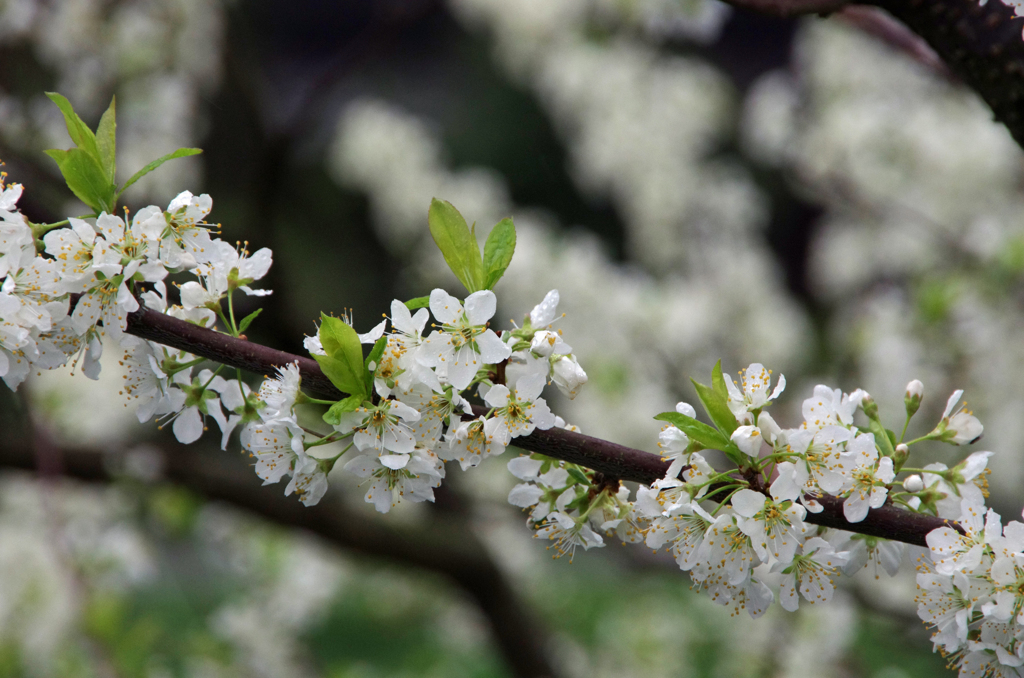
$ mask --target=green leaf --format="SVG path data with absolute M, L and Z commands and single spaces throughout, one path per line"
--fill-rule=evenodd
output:
M 57 93 L 49 92 L 45 95 L 57 105 L 63 114 L 68 132 L 73 142 L 77 147 L 93 157 L 102 167 L 102 158 L 98 149 L 96 137 L 92 131 L 76 113 L 68 99 Z
M 101 118 L 96 133 L 96 140 L 100 162 L 106 173 L 108 180 L 112 185 L 116 184 L 116 114 L 115 109 L 116 97 L 111 100 L 110 105 Z
M 869 429 L 873 435 L 877 446 L 881 451 L 881 455 L 892 457 L 895 453 L 895 434 L 885 428 L 877 418 L 869 420 Z
M 258 308 L 257 310 L 247 316 L 239 323 L 238 330 L 239 334 L 242 334 L 263 310 L 262 308 Z
M 378 365 L 385 349 L 387 342 L 387 336 L 381 336 L 374 345 L 364 363 L 364 370 L 365 392 L 372 393 L 374 386 L 374 373 L 375 369 L 370 368 L 371 363 Z
M 570 477 L 574 479 L 578 483 L 589 486 L 591 482 L 582 471 L 573 466 L 567 466 L 566 469 Z
M 314 355 L 324 372 L 335 386 L 344 392 L 354 396 L 359 394 L 363 399 L 367 393 L 363 376 L 365 369 L 360 341 L 355 330 L 340 319 L 322 314 L 322 318 L 319 335 L 326 356 Z
M 429 307 L 430 296 L 423 296 L 417 298 L 411 299 L 405 302 L 406 307 L 410 310 L 417 310 L 417 309 Z
M 317 361 L 324 373 L 335 386 L 344 393 L 359 397 L 361 401 L 366 398 L 362 380 L 352 380 L 352 373 L 349 368 L 344 362 L 332 357 L 314 354 L 312 357 Z
M 498 222 L 492 229 L 485 243 L 483 258 L 484 282 L 484 289 L 493 289 L 502 276 L 512 260 L 516 243 L 516 231 L 511 218 L 505 218 Z
M 79 148 L 64 150 L 52 149 L 43 151 L 56 162 L 70 190 L 81 200 L 98 214 L 105 211 L 109 213 L 113 210 L 113 186 L 106 178 L 105 172 L 96 158 Z
M 717 400 L 728 402 L 728 390 L 722 370 L 720 359 L 713 368 L 712 377 L 712 389 Z
M 345 413 L 355 411 L 362 403 L 364 399 L 362 396 L 351 395 L 341 400 L 334 403 L 322 417 L 325 422 L 331 425 L 336 425 L 340 423 L 341 415 Z
M 431 203 L 428 213 L 428 223 L 433 238 L 453 273 L 471 293 L 484 289 L 484 272 L 479 246 L 461 214 L 450 203 L 434 198 Z
M 689 416 L 676 412 L 664 412 L 654 417 L 654 419 L 667 422 L 682 430 L 691 440 L 701 444 L 704 448 L 723 450 L 730 446 L 731 442 L 722 432 Z
M 194 148 L 180 148 L 175 151 L 159 158 L 149 163 L 144 167 L 133 175 L 120 189 L 117 194 L 118 198 L 128 188 L 144 176 L 153 171 L 166 162 L 173 159 L 191 156 L 202 153 L 202 149 Z
M 698 397 L 709 416 L 715 424 L 726 436 L 730 436 L 735 431 L 739 424 L 728 406 L 727 398 L 719 395 L 714 388 L 703 385 L 691 379 L 697 391 Z

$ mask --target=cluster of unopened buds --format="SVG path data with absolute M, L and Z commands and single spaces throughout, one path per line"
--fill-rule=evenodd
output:
M 324 316 L 305 346 L 342 398 L 324 401 L 303 392 L 299 364 L 288 364 L 252 391 L 238 372 L 226 378 L 223 365 L 193 373 L 204 359 L 126 334 L 128 315 L 143 306 L 202 327 L 240 338 L 260 311 L 236 321 L 232 294 L 265 295 L 271 292 L 250 287 L 270 270 L 272 255 L 266 248 L 253 253 L 218 240 L 205 220 L 213 205 L 209 196 L 182 192 L 165 209 L 149 206 L 123 218 L 112 213 L 120 189 L 113 183 L 112 140 L 101 146 L 104 122 L 93 137 L 62 98 L 54 98 L 64 111 L 76 150 L 92 155 L 109 182 L 78 176 L 83 162 L 60 164 L 70 187 L 96 214 L 53 224 L 32 224 L 16 209 L 23 187 L 0 182 L 0 375 L 13 390 L 34 370 L 48 370 L 79 360 L 87 377 L 99 375 L 103 334 L 126 350 L 124 395 L 136 404 L 141 423 L 157 416 L 185 444 L 201 438 L 208 417 L 218 423 L 224 448 L 235 430 L 265 484 L 290 478 L 285 491 L 311 506 L 322 499 L 335 464 L 364 480 L 365 500 L 384 514 L 400 502 L 432 500 L 450 461 L 466 470 L 504 452 L 516 438 L 554 427 L 576 430 L 552 413 L 541 394 L 549 384 L 573 399 L 588 377 L 557 328 L 559 295 L 554 289 L 517 326 L 496 332 L 490 325 L 498 304 L 493 289 L 512 260 L 516 229 L 509 218 L 493 227 L 481 252 L 476 236 L 453 205 L 435 199 L 428 212 L 429 229 L 452 271 L 470 293 L 462 300 L 436 288 L 426 297 L 391 303 L 390 317 L 364 334 L 353 329 L 351 317 Z M 920 381 L 910 382 L 905 395 L 906 420 L 899 435 L 884 427 L 873 399 L 861 389 L 849 393 L 819 385 L 803 404 L 803 421 L 793 429 L 780 426 L 766 410 L 785 388 L 785 379 L 754 363 L 734 382 L 716 365 L 710 386 L 695 383 L 699 401 L 713 424 L 702 423 L 687 402 L 655 417 L 667 423 L 660 434 L 659 453 L 668 466 L 663 478 L 635 489 L 592 469 L 538 454 L 514 457 L 507 467 L 520 480 L 507 499 L 530 513 L 527 522 L 537 537 L 553 541 L 555 556 L 600 546 L 609 538 L 670 551 L 697 588 L 707 591 L 716 602 L 759 618 L 776 598 L 786 610 L 831 599 L 837 577 L 869 566 L 893 576 L 905 558 L 906 544 L 855 532 L 870 511 L 888 504 L 950 521 L 931 532 L 918 561 L 919 615 L 936 630 L 932 641 L 964 675 L 1024 675 L 1024 523 L 1007 523 L 985 506 L 988 452 L 975 452 L 951 469 L 940 463 L 908 467 L 911 446 L 931 441 L 962 445 L 980 439 L 983 425 L 952 395 L 938 424 L 927 435 L 905 442 L 906 431 L 924 396 Z M 823 528 L 807 520 L 827 497 L 840 499 L 849 531 Z M 180 303 L 170 304 L 165 280 L 169 274 L 194 277 L 178 285 Z M 322 422 L 300 421 L 299 406 L 319 409 Z

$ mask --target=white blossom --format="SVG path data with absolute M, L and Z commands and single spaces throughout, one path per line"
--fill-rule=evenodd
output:
M 465 307 L 456 299 L 441 289 L 434 289 L 430 296 L 430 309 L 434 317 L 443 324 L 441 330 L 433 332 L 425 341 L 420 359 L 430 367 L 446 367 L 448 380 L 456 390 L 461 391 L 466 388 L 485 364 L 495 364 L 511 356 L 511 350 L 486 325 L 496 311 L 496 298 L 492 291 L 486 290 L 475 292 L 467 297 Z

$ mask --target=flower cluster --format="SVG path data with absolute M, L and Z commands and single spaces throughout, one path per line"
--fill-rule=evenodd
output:
M 67 225 L 33 225 L 15 208 L 23 190 L 20 184 L 4 185 L 0 179 L 0 339 L 0 376 L 14 390 L 33 369 L 48 371 L 80 358 L 85 375 L 98 378 L 105 335 L 125 348 L 125 384 L 122 393 L 136 403 L 140 422 L 158 415 L 172 424 L 178 441 L 190 443 L 201 437 L 207 416 L 213 417 L 227 437 L 232 427 L 222 408 L 243 388 L 238 380 L 226 380 L 207 369 L 192 377 L 192 369 L 200 362 L 194 356 L 124 334 L 129 313 L 145 307 L 206 326 L 212 326 L 223 298 L 239 287 L 246 294 L 269 294 L 269 290 L 252 290 L 248 286 L 268 273 L 272 253 L 265 248 L 251 256 L 210 235 L 210 225 L 203 221 L 213 205 L 209 196 L 183 192 L 171 201 L 166 210 L 150 205 L 128 219 L 103 212 L 93 219 L 68 218 Z M 196 274 L 200 281 L 182 284 L 182 305 L 168 308 L 165 278 L 170 273 Z
M 903 560 L 906 544 L 808 524 L 808 512 L 821 512 L 823 496 L 842 498 L 844 516 L 853 529 L 872 510 L 888 502 L 959 523 L 962 531 L 947 526 L 930 532 L 919 562 L 919 615 L 936 630 L 933 642 L 960 670 L 960 675 L 1021 675 L 1024 649 L 1024 523 L 1001 524 L 1000 516 L 985 508 L 987 451 L 973 453 L 952 468 L 937 462 L 918 469 L 907 467 L 910 446 L 931 440 L 961 445 L 977 441 L 984 429 L 975 416 L 958 404 L 963 392 L 953 393 L 939 422 L 927 435 L 905 442 L 882 426 L 873 399 L 862 389 L 847 393 L 819 385 L 802 406 L 803 421 L 795 428 L 782 428 L 765 410 L 786 386 L 781 375 L 772 390 L 771 373 L 756 362 L 742 372 L 739 384 L 725 378 L 717 367 L 711 388 L 698 385 L 698 395 L 716 427 L 697 422 L 695 409 L 686 402 L 657 418 L 670 422 L 661 432 L 659 445 L 664 460 L 670 462 L 666 475 L 650 486 L 641 486 L 631 502 L 629 490 L 591 470 L 537 455 L 511 460 L 509 470 L 523 481 L 510 492 L 509 502 L 530 510 L 529 523 L 540 537 L 554 540 L 558 554 L 602 546 L 607 536 L 669 550 L 697 587 L 707 591 L 715 602 L 759 618 L 776 598 L 785 610 L 797 610 L 802 599 L 811 604 L 831 599 L 839 574 L 851 575 L 870 565 L 894 576 Z M 924 387 L 916 380 L 909 384 L 905 396 L 907 424 L 920 407 Z
M 502 454 L 513 438 L 560 424 L 540 394 L 550 380 L 571 397 L 586 377 L 565 342 L 548 340 L 558 300 L 554 290 L 529 314 L 523 327 L 498 334 L 488 326 L 496 310 L 496 297 L 490 289 L 473 292 L 463 302 L 438 288 L 430 294 L 427 307 L 413 311 L 399 299 L 392 302 L 389 333 L 384 322 L 366 334 L 356 334 L 348 322 L 325 317 L 317 337 L 307 337 L 306 346 L 323 361 L 331 361 L 332 332 L 352 335 L 354 347 L 364 343 L 375 345 L 363 368 L 372 386 L 358 401 L 324 417 L 334 430 L 328 435 L 305 434 L 296 421 L 295 406 L 309 400 L 300 395 L 298 369 L 293 366 L 281 371 L 281 378 L 264 381 L 257 395 L 257 419 L 246 424 L 242 434 L 243 445 L 258 459 L 256 471 L 266 482 L 275 482 L 291 472 L 292 486 L 306 504 L 316 503 L 326 490 L 326 473 L 348 452 L 343 470 L 366 480 L 365 500 L 384 513 L 403 500 L 415 502 L 433 499 L 433 491 L 445 476 L 445 461 L 458 461 L 464 470 L 476 466 L 485 458 Z M 316 459 L 307 454 L 310 447 L 342 441 L 348 443 L 342 452 L 329 459 Z M 463 394 L 475 387 L 490 409 L 477 417 Z M 562 361 L 570 361 L 578 378 L 568 386 L 557 374 Z M 431 316 L 438 322 L 429 334 L 426 329 Z

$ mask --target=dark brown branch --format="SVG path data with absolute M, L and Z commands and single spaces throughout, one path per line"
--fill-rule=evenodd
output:
M 320 398 L 336 400 L 344 396 L 325 376 L 315 361 L 214 332 L 148 309 L 141 309 L 128 316 L 128 333 L 236 367 L 266 375 L 275 367 L 297 362 L 302 375 L 303 389 Z M 665 475 L 668 465 L 659 456 L 589 436 L 560 429 L 551 429 L 515 439 L 516 447 L 587 467 L 610 477 L 649 485 Z M 928 531 L 945 526 L 959 527 L 950 521 L 889 506 L 871 510 L 864 521 L 854 524 L 847 523 L 843 515 L 841 498 L 825 497 L 819 501 L 825 508 L 821 513 L 808 515 L 807 522 L 923 546 Z
M 994 113 L 996 119 L 1004 124 L 1018 144 L 1024 148 L 1024 40 L 1022 34 L 1024 19 L 1016 17 L 1013 9 L 999 0 L 989 0 L 983 3 L 978 0 L 870 0 L 856 4 L 875 6 L 884 9 L 923 39 L 946 65 L 950 71 L 981 96 Z M 855 4 L 836 0 L 725 0 L 729 5 L 774 15 L 827 14 Z M 859 15 L 847 9 L 847 14 L 856 20 Z
M 976 0 L 876 0 L 872 3 L 886 10 L 927 41 L 952 72 L 978 93 L 992 109 L 997 120 L 1004 123 L 1018 144 L 1024 146 L 1024 42 L 1022 35 L 1024 19 L 1016 17 L 1012 9 L 999 0 L 989 0 L 983 5 Z
M 483 544 L 475 536 L 470 526 L 461 518 L 431 521 L 429 525 L 402 526 L 394 522 L 354 513 L 338 496 L 327 495 L 317 506 L 306 508 L 292 497 L 284 497 L 281 487 L 263 488 L 256 476 L 230 455 L 169 442 L 167 450 L 160 451 L 164 478 L 208 499 L 223 501 L 284 526 L 305 529 L 336 545 L 370 556 L 387 558 L 401 564 L 423 568 L 448 578 L 475 601 L 491 625 L 494 639 L 514 675 L 529 678 L 555 675 L 546 653 L 542 627 L 525 608 Z M 48 466 L 46 473 L 92 482 L 114 481 L 112 454 L 89 450 L 54 450 L 61 458 Z M 8 438 L 0 439 L 0 467 L 42 472 L 30 448 Z
M 726 3 L 739 8 L 785 17 L 808 14 L 814 14 L 827 15 L 840 9 L 845 5 L 850 4 L 851 0 L 725 0 Z

